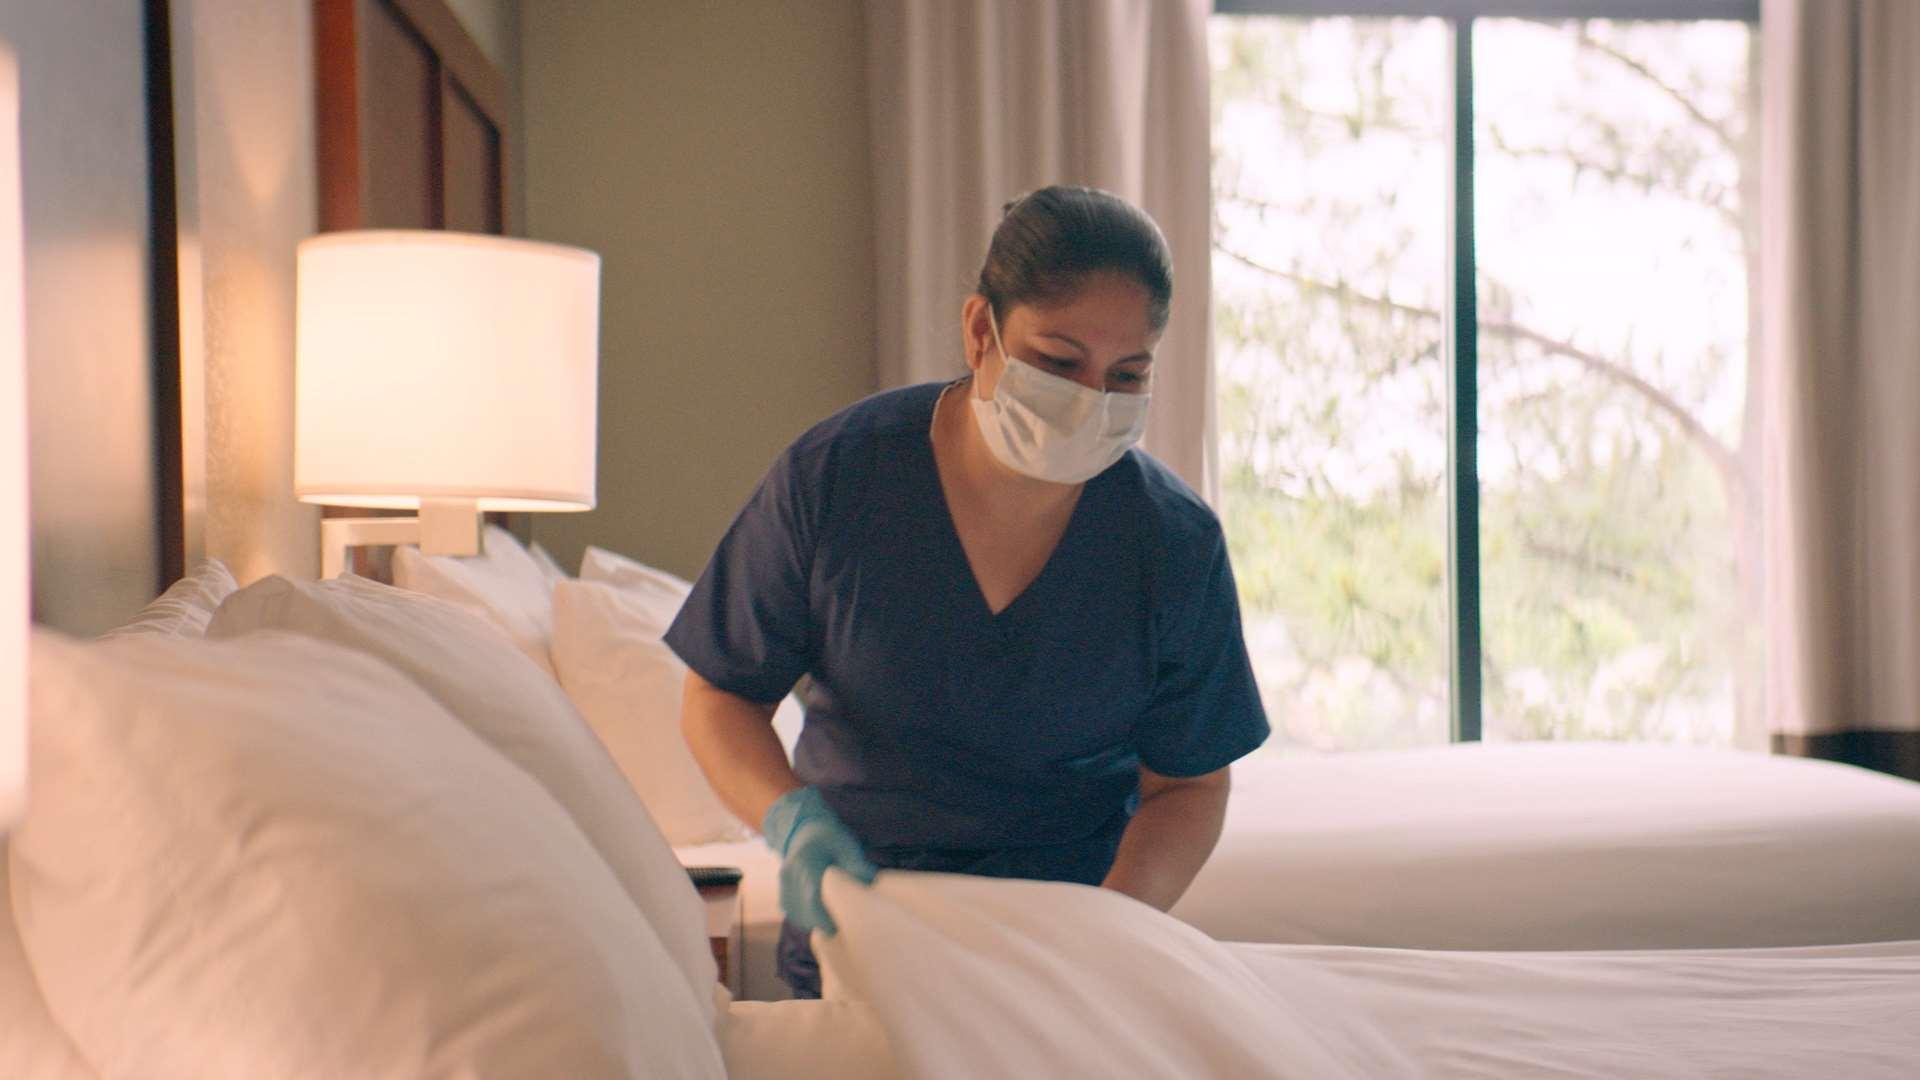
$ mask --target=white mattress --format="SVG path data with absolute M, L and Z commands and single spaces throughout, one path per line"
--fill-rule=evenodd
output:
M 1506 744 L 1324 756 L 1256 757 L 1237 764 L 1223 841 L 1173 913 L 1219 940 L 1447 949 L 1560 950 L 1778 946 L 1920 939 L 1920 784 L 1841 765 L 1758 754 L 1619 744 Z
M 677 847 L 673 851 L 683 865 L 735 866 L 743 871 L 741 885 L 743 920 L 741 967 L 742 977 L 742 1001 L 786 1001 L 792 996 L 788 986 L 777 977 L 775 952 L 782 920 L 778 902 L 778 873 L 780 861 L 757 836 L 753 840 Z

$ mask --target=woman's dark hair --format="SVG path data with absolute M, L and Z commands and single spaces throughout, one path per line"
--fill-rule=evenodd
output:
M 1158 331 L 1167 323 L 1172 295 L 1172 274 L 1169 250 L 1158 226 L 1146 213 L 1112 193 L 1086 187 L 1052 186 L 1036 190 L 1007 204 L 992 238 L 976 289 L 990 302 L 996 318 L 1004 321 L 1008 308 L 1020 304 L 1043 306 L 1068 300 L 1091 274 L 1103 272 L 1122 274 L 1137 281 L 1148 293 L 1150 325 Z

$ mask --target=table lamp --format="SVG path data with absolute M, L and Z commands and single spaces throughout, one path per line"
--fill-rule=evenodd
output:
M 30 605 L 28 531 L 29 517 L 26 416 L 23 250 L 19 123 L 18 68 L 12 51 L 0 43 L 0 833 L 17 821 L 24 807 L 27 746 L 27 682 Z
M 579 511 L 594 507 L 600 257 L 582 249 L 516 239 L 439 231 L 370 230 L 323 234 L 301 243 L 297 255 L 295 495 L 304 502 L 335 506 L 418 510 L 417 517 L 328 518 L 322 521 L 322 577 L 338 575 L 352 546 L 418 543 L 428 554 L 478 554 L 481 513 L 489 511 Z

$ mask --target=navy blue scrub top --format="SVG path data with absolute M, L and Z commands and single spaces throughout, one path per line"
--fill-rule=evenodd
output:
M 804 725 L 793 758 L 799 780 L 815 786 L 881 865 L 1096 883 L 1104 878 L 1138 799 L 1138 765 L 1175 778 L 1214 772 L 1261 745 L 1269 730 L 1246 654 L 1232 575 L 1219 521 L 1186 484 L 1137 449 L 1087 483 L 1055 551 L 1030 587 L 994 616 L 975 582 L 945 502 L 928 432 L 942 384 L 925 384 L 872 396 L 815 426 L 781 455 L 733 523 L 664 640 L 691 668 L 717 687 L 756 702 L 776 703 L 806 674 Z

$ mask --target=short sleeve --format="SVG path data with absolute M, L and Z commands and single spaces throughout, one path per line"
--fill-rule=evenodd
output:
M 795 446 L 777 460 L 729 528 L 663 640 L 690 668 L 716 687 L 756 702 L 776 703 L 789 692 L 810 665 L 809 585 L 818 501 L 806 481 Z
M 1152 700 L 1136 731 L 1136 746 L 1144 766 L 1169 777 L 1190 777 L 1216 771 L 1260 746 L 1270 732 L 1246 650 L 1234 581 L 1223 536 L 1216 525 L 1194 546 L 1205 555 L 1161 559 L 1164 572 L 1157 616 L 1158 660 Z

